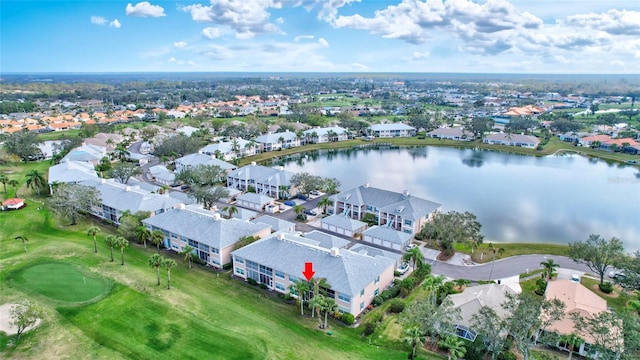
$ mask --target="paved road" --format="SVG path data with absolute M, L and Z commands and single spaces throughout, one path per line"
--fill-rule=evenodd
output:
M 537 255 L 522 255 L 496 260 L 495 264 L 489 263 L 478 265 L 458 265 L 445 263 L 438 261 L 432 262 L 432 273 L 452 278 L 462 278 L 476 281 L 481 280 L 489 280 L 490 274 L 492 279 L 499 279 L 517 275 L 532 270 L 541 268 L 540 263 L 549 259 L 553 259 L 561 268 L 574 270 L 580 274 L 591 271 L 585 265 L 576 263 L 568 257 L 552 255 Z

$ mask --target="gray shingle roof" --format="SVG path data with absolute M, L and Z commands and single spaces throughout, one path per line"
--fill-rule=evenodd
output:
M 225 154 L 232 152 L 233 142 L 221 142 L 219 143 L 210 144 L 200 149 L 200 153 L 209 153 L 213 154 L 217 151 L 220 151 L 220 153 Z M 249 141 L 239 138 L 235 140 L 237 140 L 239 147 L 240 151 L 244 150 L 246 145 L 250 143 Z
M 370 126 L 371 130 L 374 131 L 379 131 L 398 130 L 415 130 L 415 128 L 411 126 L 401 123 L 389 123 L 387 124 L 375 124 Z
M 265 134 L 260 136 L 256 137 L 255 141 L 259 143 L 269 144 L 278 143 L 280 142 L 279 138 L 283 137 L 284 141 L 295 140 L 297 137 L 296 133 L 287 131 L 286 132 L 274 133 Z
M 263 215 L 251 221 L 254 223 L 261 223 L 270 225 L 273 231 L 278 231 L 292 228 L 292 226 L 295 226 L 295 223 L 284 220 L 267 215 Z
M 445 127 L 443 128 L 438 128 L 432 131 L 426 133 L 426 135 L 430 136 L 434 135 L 441 136 L 455 136 L 462 137 L 464 134 L 468 137 L 473 137 L 473 133 L 469 131 L 463 131 L 465 130 L 461 127 Z
M 326 224 L 335 226 L 339 228 L 346 229 L 352 231 L 358 230 L 367 225 L 367 223 L 358 220 L 352 219 L 347 216 L 340 214 L 335 214 L 321 219 L 321 222 Z
M 106 180 L 103 182 L 100 180 L 88 180 L 81 182 L 81 184 L 93 187 L 99 192 L 103 204 L 113 208 L 122 212 L 128 210 L 134 213 L 141 211 L 149 211 L 154 212 L 162 209 L 166 210 L 174 207 L 181 203 L 180 201 L 165 195 L 156 194 L 134 187 L 124 185 L 111 180 Z
M 176 164 L 186 167 L 196 167 L 202 165 L 215 165 L 219 166 L 224 170 L 229 170 L 236 169 L 237 166 L 205 154 L 196 153 L 194 154 L 189 154 L 175 160 Z
M 393 243 L 404 245 L 411 240 L 412 235 L 383 226 L 373 226 L 363 232 L 363 235 L 367 235 L 376 238 L 389 241 Z
M 370 256 L 383 256 L 392 259 L 397 262 L 403 255 L 402 254 L 384 250 L 377 248 L 372 247 L 364 244 L 357 244 L 348 249 L 354 252 Z
M 537 144 L 540 142 L 538 138 L 534 136 L 517 134 L 513 134 L 509 135 L 505 133 L 497 133 L 495 134 L 490 134 L 485 136 L 485 140 L 491 140 L 509 142 L 518 143 Z
M 411 196 L 408 196 L 397 202 L 381 208 L 382 212 L 395 214 L 401 216 L 405 219 L 415 220 L 423 217 L 437 210 L 441 205 L 437 203 Z
M 81 161 L 66 161 L 50 167 L 48 173 L 48 183 L 53 184 L 54 182 L 63 183 L 73 183 L 87 180 L 98 179 L 94 166 L 90 163 Z
M 292 172 L 281 169 L 268 167 L 259 165 L 248 165 L 232 171 L 228 173 L 228 177 L 246 180 L 252 179 L 261 184 L 268 184 L 276 186 L 284 185 L 285 186 L 289 186 L 291 177 L 296 174 Z
M 308 134 L 310 135 L 314 133 L 315 132 L 318 137 L 321 137 L 325 135 L 330 131 L 332 131 L 336 133 L 337 134 L 342 134 L 348 131 L 344 128 L 337 126 L 334 127 L 314 128 L 307 130 L 304 131 L 304 134 Z
M 326 249 L 330 249 L 334 247 L 339 248 L 344 248 L 351 243 L 350 241 L 339 237 L 322 232 L 317 230 L 313 230 L 304 234 L 303 238 L 314 240 L 307 242 L 313 245 L 318 246 Z
M 381 256 L 371 257 L 340 248 L 338 256 L 332 256 L 328 250 L 308 245 L 300 241 L 300 237 L 290 234 L 285 235 L 285 240 L 278 239 L 278 232 L 270 237 L 260 240 L 233 252 L 233 255 L 258 263 L 300 278 L 305 267 L 305 262 L 312 262 L 316 278 L 325 278 L 333 290 L 350 296 L 354 296 L 371 283 L 384 271 L 395 264 L 393 260 Z
M 169 170 L 163 165 L 156 165 L 149 168 L 149 171 L 154 178 L 162 180 L 171 183 L 175 181 L 175 174 Z
M 506 294 L 510 294 L 515 295 L 515 293 L 511 288 L 504 284 L 485 284 L 466 288 L 461 294 L 452 294 L 448 296 L 452 301 L 455 307 L 460 309 L 461 320 L 457 323 L 465 326 L 470 327 L 473 314 L 478 313 L 483 306 L 487 306 L 496 311 L 499 316 L 503 318 L 507 315 L 507 311 L 502 308 L 501 304 L 507 300 Z
M 268 204 L 274 201 L 275 199 L 267 196 L 254 193 L 245 193 L 241 195 L 239 195 L 236 199 L 239 201 L 246 201 L 252 203 L 263 205 Z
M 199 212 L 188 210 L 173 209 L 164 213 L 148 218 L 142 221 L 146 225 L 154 226 L 210 246 L 219 249 L 223 249 L 234 244 L 242 237 L 252 235 L 263 230 L 270 227 L 264 224 L 256 224 L 246 221 L 235 219 L 222 219 L 215 220 L 213 213 L 209 216 L 203 212 Z

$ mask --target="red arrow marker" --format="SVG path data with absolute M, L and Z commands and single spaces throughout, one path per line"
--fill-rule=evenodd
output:
M 313 276 L 315 273 L 313 270 L 313 266 L 312 262 L 305 262 L 305 269 L 302 273 L 305 277 L 307 281 L 310 281 Z

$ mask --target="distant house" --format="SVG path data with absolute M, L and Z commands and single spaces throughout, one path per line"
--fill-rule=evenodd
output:
M 514 295 L 519 292 L 504 284 L 483 284 L 485 285 L 472 286 L 468 287 L 461 293 L 448 295 L 448 299 L 452 301 L 454 308 L 460 309 L 460 317 L 456 324 L 456 335 L 461 338 L 471 341 L 475 341 L 477 334 L 472 327 L 472 317 L 479 312 L 482 307 L 486 306 L 492 309 L 503 319 L 509 314 L 501 305 L 508 299 L 507 295 Z
M 145 219 L 141 222 L 151 230 L 160 230 L 165 234 L 164 246 L 177 252 L 182 251 L 186 245 L 193 247 L 197 256 L 211 266 L 221 268 L 232 260 L 230 256 L 234 246 L 241 238 L 249 236 L 260 238 L 270 235 L 270 226 L 263 224 L 257 224 L 235 219 L 222 219 L 219 214 L 208 211 L 195 211 L 180 207 L 159 215 Z
M 430 220 L 435 213 L 440 210 L 441 204 L 410 195 L 408 190 L 401 193 L 371 187 L 367 184 L 348 190 L 339 193 L 330 197 L 334 204 L 333 208 L 328 208 L 328 212 L 334 214 L 342 214 L 357 220 L 362 220 L 364 215 L 368 213 L 373 214 L 378 225 L 390 228 L 410 234 L 415 234 L 420 231 L 426 221 Z
M 537 148 L 540 142 L 537 137 L 528 135 L 516 134 L 498 133 L 486 135 L 483 141 L 484 143 L 491 144 L 503 145 L 530 148 Z
M 316 240 L 285 232 L 276 232 L 269 237 L 259 240 L 232 253 L 234 276 L 245 280 L 250 279 L 282 294 L 299 295 L 290 291 L 290 285 L 302 277 L 301 272 L 307 262 L 312 262 L 317 277 L 325 278 L 331 286 L 325 290 L 327 296 L 335 301 L 340 313 L 350 313 L 356 316 L 360 315 L 376 296 L 392 284 L 394 276 L 395 260 L 378 255 L 372 256 L 336 247 L 327 248 Z
M 367 227 L 367 223 L 354 219 L 342 214 L 334 214 L 321 219 L 321 228 L 332 232 L 351 237 L 358 233 L 362 233 Z
M 60 161 L 62 162 L 69 161 L 81 161 L 90 163 L 94 165 L 94 166 L 98 164 L 103 157 L 107 156 L 107 149 L 104 147 L 94 145 L 85 144 L 73 149 Z
M 11 198 L 2 202 L 2 209 L 5 210 L 16 210 L 21 208 L 25 206 L 25 204 L 24 199 L 20 198 Z
M 50 167 L 48 171 L 48 182 L 51 194 L 53 194 L 53 185 L 63 183 L 78 183 L 87 180 L 98 180 L 99 178 L 93 165 L 89 162 L 68 160 Z
M 236 197 L 236 205 L 257 211 L 264 211 L 265 207 L 269 205 L 274 205 L 275 199 L 268 196 L 254 193 L 245 193 Z
M 175 160 L 176 173 L 180 173 L 184 170 L 193 170 L 199 166 L 206 165 L 218 166 L 224 170 L 229 171 L 234 170 L 238 167 L 228 162 L 226 162 L 218 159 L 213 156 L 197 153 L 186 155 Z
M 208 145 L 200 149 L 199 153 L 215 157 L 219 156 L 226 161 L 229 161 L 239 157 L 255 155 L 256 151 L 259 147 L 257 143 L 256 143 L 239 138 L 228 142 L 222 142 Z
M 259 148 L 261 152 L 266 152 L 295 147 L 301 146 L 301 141 L 298 137 L 295 132 L 285 131 L 287 132 L 274 133 L 270 133 L 266 134 L 256 137 L 255 141 L 259 144 Z
M 568 279 L 562 279 L 548 282 L 545 292 L 545 299 L 550 300 L 557 299 L 561 301 L 565 304 L 565 314 L 563 318 L 551 324 L 545 331 L 555 332 L 561 335 L 568 335 L 574 333 L 583 338 L 586 341 L 575 351 L 582 356 L 592 355 L 592 345 L 595 344 L 595 336 L 582 332 L 573 321 L 572 314 L 576 313 L 585 318 L 589 318 L 607 310 L 607 301 L 597 295 L 581 284 L 572 282 Z M 622 329 L 618 327 L 614 327 L 609 330 L 618 334 L 618 341 L 606 345 L 609 347 L 618 350 L 623 346 Z M 556 344 L 561 350 L 569 351 L 565 344 L 558 343 Z
M 348 131 L 344 128 L 336 126 L 334 127 L 314 128 L 304 131 L 304 135 L 308 142 L 315 143 L 321 143 L 341 141 L 348 140 L 349 138 Z
M 527 105 L 523 107 L 512 107 L 502 115 L 510 117 L 515 117 L 528 116 L 535 117 L 545 112 L 545 109 L 543 108 L 531 105 Z
M 470 141 L 474 139 L 473 133 L 469 131 L 465 131 L 463 127 L 446 127 L 442 128 L 439 128 L 432 131 L 426 133 L 426 136 L 433 138 L 446 139 L 460 141 Z
M 183 134 L 189 137 L 193 135 L 192 134 L 199 130 L 199 129 L 194 127 L 188 126 L 184 126 L 177 129 L 175 131 Z
M 562 141 L 573 143 L 579 143 L 580 139 L 586 136 L 587 136 L 591 135 L 589 133 L 577 132 L 570 131 L 562 134 L 558 134 L 558 138 Z
M 255 162 L 247 166 L 230 171 L 227 175 L 227 187 L 234 188 L 243 191 L 252 190 L 259 194 L 269 196 L 277 199 L 286 198 L 296 195 L 296 188 L 291 186 L 290 178 L 295 174 L 293 172 L 285 171 L 283 167 L 274 168 L 256 165 Z
M 160 184 L 165 185 L 171 185 L 175 184 L 175 174 L 169 170 L 163 165 L 150 166 L 149 171 L 154 181 Z
M 415 136 L 417 130 L 413 127 L 402 123 L 391 123 L 389 124 L 375 124 L 370 126 L 370 130 L 371 134 L 375 137 L 383 138 L 394 137 L 408 137 Z

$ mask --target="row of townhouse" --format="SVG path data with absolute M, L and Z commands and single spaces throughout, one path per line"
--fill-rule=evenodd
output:
M 291 185 L 291 178 L 295 175 L 293 172 L 285 171 L 283 167 L 274 168 L 258 165 L 254 161 L 250 165 L 230 171 L 227 175 L 227 187 L 237 189 L 243 191 L 254 190 L 257 194 L 267 196 L 276 199 L 288 198 L 297 194 L 296 188 Z
M 229 161 L 238 158 L 255 155 L 257 153 L 259 153 L 260 147 L 256 141 L 248 141 L 241 138 L 237 138 L 227 142 L 221 142 L 207 145 L 199 150 L 200 153 L 211 156 L 219 157 L 226 161 Z
M 360 246 L 357 252 L 340 246 L 345 240 L 320 233 L 315 236 L 309 233 L 304 236 L 282 231 L 232 252 L 234 275 L 244 280 L 251 279 L 260 284 L 264 284 L 268 288 L 282 294 L 290 294 L 295 297 L 300 295 L 291 291 L 290 286 L 297 280 L 302 280 L 302 272 L 305 268 L 305 263 L 312 262 L 316 278 L 325 278 L 329 286 L 325 291 L 327 296 L 335 300 L 340 312 L 359 316 L 380 292 L 392 285 L 397 259 L 386 257 L 384 253 L 377 249 Z
M 535 149 L 541 143 L 537 137 L 529 135 L 504 133 L 500 132 L 500 133 L 489 134 L 484 137 L 483 142 L 488 144 L 501 145 L 514 146 L 527 148 L 531 148 Z

